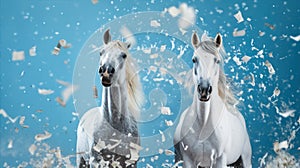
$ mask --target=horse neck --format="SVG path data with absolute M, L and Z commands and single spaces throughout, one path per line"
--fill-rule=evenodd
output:
M 217 87 L 213 87 L 214 93 L 213 91 L 209 101 L 205 102 L 203 102 L 199 101 L 199 100 L 196 89 L 195 88 L 195 92 L 192 107 L 194 111 L 197 115 L 198 124 L 200 125 L 200 128 L 213 126 L 218 119 L 223 110 L 224 104 L 219 95 L 218 94 L 218 89 Z
M 119 82 L 115 85 L 110 87 L 104 87 L 102 94 L 102 106 L 104 113 L 105 118 L 111 123 L 112 122 L 118 122 L 123 117 L 121 116 L 125 117 L 129 115 L 127 101 L 127 88 L 125 80 L 123 82 L 121 81 L 117 81 Z

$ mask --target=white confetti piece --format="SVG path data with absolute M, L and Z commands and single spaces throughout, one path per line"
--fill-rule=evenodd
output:
M 25 59 L 25 55 L 24 51 L 13 51 L 12 54 L 12 61 L 20 61 Z
M 242 63 L 238 57 L 236 56 L 234 56 L 233 59 L 233 60 L 239 67 Z
M 71 46 L 71 44 L 70 43 L 66 43 L 68 42 L 64 39 L 60 39 L 62 40 L 59 40 L 56 46 L 56 48 L 55 46 L 52 52 L 53 55 L 58 55 L 60 53 L 61 47 L 66 48 L 70 48 Z
M 24 125 L 25 117 L 26 116 L 21 116 L 19 122 L 20 125 Z
M 159 132 L 161 135 L 161 141 L 164 142 L 166 141 L 166 139 L 164 134 L 160 129 Z
M 268 153 L 267 153 L 261 158 L 259 158 L 260 162 L 260 167 L 263 167 L 265 164 L 266 166 L 266 164 L 265 160 L 268 155 Z
M 165 120 L 166 125 L 169 126 L 173 126 L 173 122 L 170 120 Z
M 265 65 L 268 69 L 269 73 L 271 76 L 275 74 L 275 71 L 271 63 L 267 60 L 265 61 Z
M 167 149 L 165 151 L 165 155 L 170 156 L 170 155 L 174 155 L 176 154 L 172 151 Z
M 13 123 L 14 123 L 18 120 L 19 116 L 18 116 L 14 118 L 10 117 L 3 109 L 0 109 L 0 113 L 4 118 L 8 118 L 12 124 Z
M 296 36 L 290 36 L 290 38 L 298 42 L 299 40 L 300 42 L 300 35 Z
M 290 117 L 294 117 L 294 112 L 297 110 L 288 110 L 284 112 L 279 112 L 278 106 L 277 108 L 275 105 L 276 112 L 281 116 L 285 118 Z
M 250 73 L 251 77 L 251 81 L 250 83 L 254 88 L 255 84 L 255 78 L 253 73 Z
M 35 140 L 37 141 L 41 141 L 49 138 L 53 135 L 52 134 L 46 131 L 44 131 L 44 134 L 38 134 L 35 136 Z
M 244 21 L 244 19 L 241 12 L 239 11 L 235 14 L 234 15 L 234 16 L 237 21 L 237 23 L 240 23 Z
M 100 139 L 99 139 L 98 143 L 92 148 L 97 152 L 100 152 L 101 150 L 106 148 L 105 142 Z
M 261 36 L 261 37 L 265 35 L 265 32 L 259 31 L 259 36 Z
M 286 140 L 279 143 L 280 142 L 274 142 L 273 145 L 273 150 L 276 152 L 278 152 L 282 149 L 288 149 L 288 145 L 289 146 L 287 141 Z
M 49 89 L 38 89 L 38 93 L 42 95 L 49 95 L 54 93 L 54 91 Z
M 9 117 L 8 116 L 6 112 L 2 109 L 0 109 L 0 114 L 5 118 Z
M 31 155 L 34 155 L 35 151 L 37 150 L 37 146 L 34 144 L 33 144 L 28 148 L 28 152 L 29 151 Z
M 161 45 L 160 50 L 160 52 L 164 52 L 166 49 L 166 45 Z
M 13 140 L 9 140 L 9 142 L 7 148 L 9 149 L 13 148 Z
M 182 12 L 174 6 L 173 6 L 169 8 L 168 9 L 168 13 L 173 17 L 179 16 L 178 15 Z
M 29 55 L 32 56 L 36 56 L 36 46 L 33 46 L 33 47 L 29 49 Z
M 156 20 L 151 20 L 150 22 L 150 26 L 156 28 L 161 26 L 161 24 Z
M 171 107 L 161 107 L 161 114 L 166 115 L 172 115 L 170 108 Z
M 115 140 L 117 141 L 112 141 L 116 143 L 112 145 L 110 144 L 107 145 L 107 149 L 110 150 L 111 150 L 117 147 L 122 141 L 123 140 Z M 111 141 L 113 140 L 111 139 L 110 139 Z
M 142 49 L 142 51 L 146 54 L 151 54 L 151 48 L 145 48 L 147 49 Z
M 153 59 L 158 58 L 158 54 L 156 52 L 155 54 L 151 54 L 150 57 L 150 59 Z
M 248 61 L 252 58 L 249 56 L 244 56 L 243 55 L 242 60 L 244 63 L 248 63 Z
M 243 30 L 234 29 L 233 34 L 234 37 L 240 37 L 245 35 L 247 33 L 245 32 L 247 31 Z

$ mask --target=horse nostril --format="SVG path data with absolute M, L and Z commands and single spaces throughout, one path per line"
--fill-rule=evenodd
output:
M 212 86 L 209 86 L 208 89 L 208 93 L 211 94 L 212 92 Z
M 115 71 L 115 70 L 112 66 L 111 73 L 112 75 Z
M 198 85 L 197 90 L 199 94 L 201 91 L 202 90 L 200 85 Z
M 103 68 L 101 66 L 99 69 L 99 73 L 102 74 L 103 72 Z

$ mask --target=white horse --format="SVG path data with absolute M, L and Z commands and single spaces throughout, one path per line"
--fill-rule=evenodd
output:
M 193 79 L 195 87 L 194 92 L 193 102 L 182 114 L 174 136 L 175 162 L 183 161 L 183 167 L 188 168 L 204 167 L 223 168 L 229 166 L 251 168 L 251 154 L 252 156 L 251 146 L 244 119 L 240 112 L 236 108 L 237 101 L 229 87 L 223 68 L 223 56 L 225 52 L 222 45 L 222 38 L 219 33 L 214 39 L 208 38 L 206 34 L 202 35 L 201 42 L 195 32 L 192 36 L 192 42 L 195 52 L 192 59 L 193 63 L 193 68 L 191 72 L 193 75 Z
M 79 123 L 77 133 L 77 151 L 78 155 L 77 160 L 77 167 L 135 167 L 138 159 L 139 143 L 139 135 L 136 120 L 138 117 L 143 100 L 143 96 L 141 84 L 136 70 L 136 66 L 128 51 L 130 44 L 125 42 L 117 41 L 111 41 L 111 36 L 108 29 L 103 35 L 104 44 L 100 52 L 100 64 L 99 73 L 103 87 L 102 94 L 102 103 L 101 107 L 92 108 L 83 115 Z

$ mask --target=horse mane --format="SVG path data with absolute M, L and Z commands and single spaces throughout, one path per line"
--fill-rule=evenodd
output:
M 199 47 L 200 47 L 205 51 L 210 53 L 216 56 L 220 59 L 220 62 L 219 67 L 220 65 L 219 72 L 218 89 L 219 95 L 225 104 L 228 110 L 235 113 L 237 110 L 237 108 L 236 107 L 239 101 L 236 98 L 232 89 L 232 85 L 228 79 L 227 78 L 224 72 L 224 57 L 228 56 L 227 55 L 226 53 L 223 45 L 216 47 L 216 45 L 213 38 L 206 38 L 208 39 L 199 43 Z
M 137 70 L 138 70 L 137 65 L 133 58 L 132 58 L 130 53 L 129 53 L 127 48 L 124 44 L 123 42 L 116 40 L 118 41 L 112 41 L 109 43 L 116 43 L 114 44 L 113 44 L 125 51 L 127 55 L 125 63 L 126 73 L 126 79 L 128 95 L 128 108 L 131 113 L 135 119 L 138 119 L 139 118 L 140 110 L 144 102 L 144 96 L 142 87 Z

